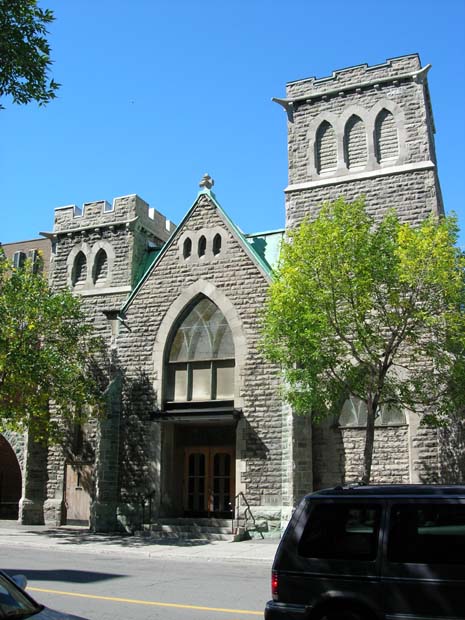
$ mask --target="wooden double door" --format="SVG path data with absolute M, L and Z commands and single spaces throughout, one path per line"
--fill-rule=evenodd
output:
M 227 518 L 231 516 L 233 512 L 235 482 L 234 478 L 235 466 L 234 449 L 227 447 L 197 447 L 185 449 L 184 478 L 184 511 L 186 515 L 197 516 L 214 516 Z

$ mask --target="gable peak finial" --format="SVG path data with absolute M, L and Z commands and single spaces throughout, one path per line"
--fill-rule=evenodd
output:
M 210 175 L 206 173 L 202 178 L 202 179 L 199 184 L 199 187 L 204 188 L 209 190 L 213 187 L 214 183 L 214 181 L 210 176 Z

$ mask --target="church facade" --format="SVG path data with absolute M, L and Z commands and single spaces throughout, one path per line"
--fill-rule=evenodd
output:
M 286 221 L 284 230 L 246 235 L 229 219 L 213 190 L 213 181 L 206 174 L 193 204 L 177 227 L 135 195 L 115 199 L 111 205 L 103 201 L 56 209 L 54 229 L 47 236 L 51 245 L 50 281 L 54 288 L 68 287 L 81 297 L 90 321 L 108 344 L 114 369 L 104 418 L 71 430 L 66 446 L 39 447 L 26 436 L 16 449 L 23 479 L 19 515 L 24 523 L 88 522 L 95 531 L 134 530 L 159 519 L 174 517 L 241 519 L 249 508 L 263 533 L 279 533 L 300 496 L 315 489 L 358 479 L 363 451 L 364 428 L 363 413 L 346 407 L 338 419 L 313 426 L 310 417 L 296 416 L 281 397 L 281 370 L 263 357 L 260 347 L 261 314 L 283 235 L 327 200 L 365 196 L 368 211 L 379 217 L 394 206 L 404 220 L 417 223 L 432 213 L 443 214 L 434 147 L 434 125 L 427 82 L 428 66 L 422 67 L 418 55 L 408 55 L 374 66 L 361 65 L 337 71 L 327 78 L 301 80 L 287 84 L 286 98 L 274 99 L 285 110 L 288 126 L 289 184 L 286 190 Z M 419 425 L 419 417 L 402 411 L 380 417 L 376 431 L 372 481 L 383 483 L 440 481 L 463 482 L 464 463 L 450 458 L 450 438 Z

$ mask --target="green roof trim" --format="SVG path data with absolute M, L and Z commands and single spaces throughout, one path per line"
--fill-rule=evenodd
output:
M 217 200 L 215 194 L 209 189 L 205 188 L 199 191 L 194 202 L 182 220 L 162 247 L 157 251 L 147 251 L 139 268 L 137 283 L 119 311 L 123 315 L 154 268 L 159 263 L 170 246 L 176 234 L 189 218 L 191 213 L 196 207 L 201 196 L 207 196 L 218 210 L 222 218 L 241 242 L 244 248 L 269 279 L 272 279 L 273 269 L 276 263 L 281 240 L 285 231 L 271 231 L 267 233 L 261 233 L 250 235 L 245 235 L 228 216 Z

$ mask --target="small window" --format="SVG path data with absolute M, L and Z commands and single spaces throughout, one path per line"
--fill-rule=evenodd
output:
M 437 504 L 401 504 L 392 506 L 388 544 L 388 560 L 392 562 L 438 564 L 463 564 L 465 555 L 465 504 Z
M 307 523 L 298 546 L 298 553 L 306 558 L 374 561 L 377 554 L 381 506 L 369 504 L 330 503 L 328 504 L 318 504 L 311 506 Z
M 198 243 L 198 256 L 201 257 L 205 256 L 206 250 L 206 239 L 204 235 L 202 235 L 199 240 Z
M 183 247 L 183 255 L 184 259 L 186 259 L 190 257 L 192 253 L 192 240 L 188 237 L 184 240 Z
M 17 269 L 19 269 L 23 267 L 26 260 L 26 255 L 23 251 L 18 251 L 14 253 L 13 258 L 13 267 Z
M 216 257 L 221 251 L 222 242 L 222 238 L 220 234 L 216 234 L 213 240 L 213 253 Z
M 97 254 L 95 260 L 94 271 L 94 275 L 93 279 L 95 285 L 103 282 L 107 279 L 108 275 L 108 259 L 107 254 L 104 249 L 100 249 Z
M 86 257 L 81 250 L 77 255 L 75 259 L 73 267 L 72 282 L 73 286 L 78 286 L 84 284 L 87 278 L 87 262 Z

